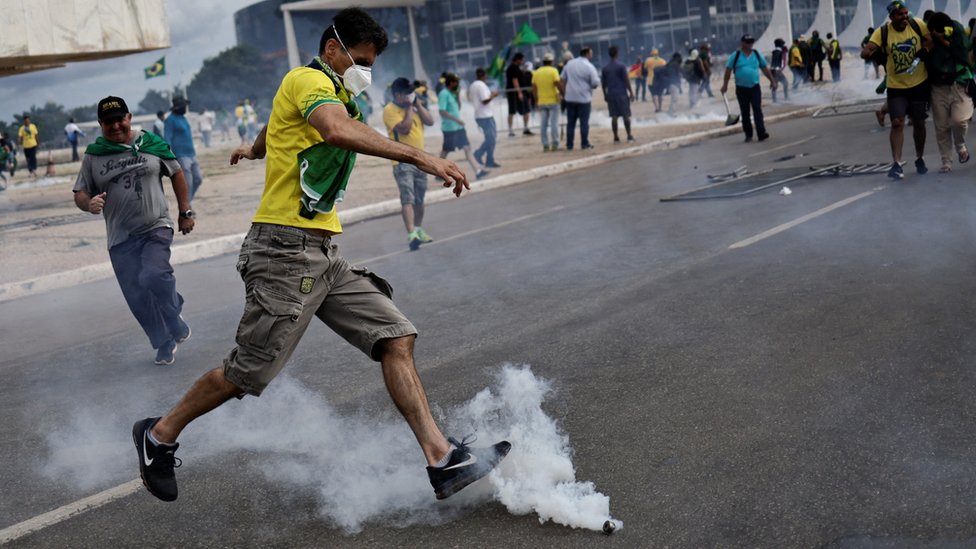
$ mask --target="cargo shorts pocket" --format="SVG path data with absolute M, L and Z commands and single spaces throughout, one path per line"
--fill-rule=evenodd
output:
M 349 270 L 356 274 L 367 278 L 371 281 L 373 285 L 385 295 L 392 300 L 393 296 L 393 289 L 387 280 L 372 272 L 365 267 L 353 267 Z
M 295 298 L 264 287 L 254 287 L 247 297 L 244 313 L 238 329 L 236 340 L 239 346 L 243 347 L 263 360 L 270 361 L 275 359 L 288 342 L 290 337 L 296 328 L 304 305 Z

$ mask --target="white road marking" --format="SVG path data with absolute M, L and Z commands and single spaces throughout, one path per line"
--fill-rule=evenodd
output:
M 437 239 L 433 242 L 421 245 L 424 248 L 458 239 L 470 235 L 491 230 L 537 217 L 545 215 L 564 209 L 566 206 L 561 205 L 531 214 L 515 218 L 495 224 Z M 412 252 L 408 249 L 404 249 L 363 260 L 351 261 L 352 264 L 367 264 L 399 255 Z
M 750 158 L 759 156 L 777 151 L 797 145 L 802 144 L 817 138 L 817 136 L 812 136 L 790 143 L 789 143 L 772 148 L 761 151 L 748 155 Z
M 25 536 L 68 519 L 85 512 L 96 509 L 111 502 L 139 491 L 142 487 L 141 479 L 136 479 L 91 496 L 63 506 L 51 511 L 6 528 L 0 531 L 0 545 L 11 542 Z
M 96 509 L 111 502 L 139 491 L 142 487 L 141 479 L 136 479 L 91 496 L 63 506 L 59 508 L 6 528 L 0 531 L 0 545 L 10 542 L 88 511 Z M 452 235 L 424 245 L 426 247 L 458 239 L 463 237 L 498 228 L 555 212 L 563 209 L 567 206 L 560 205 L 546 210 L 515 218 L 488 226 Z M 366 263 L 373 262 L 405 253 L 409 253 L 409 250 L 402 250 L 352 263 Z
M 848 198 L 835 203 L 791 221 L 780 225 L 751 237 L 735 243 L 729 246 L 729 249 L 734 249 L 743 248 L 770 237 L 785 231 L 837 209 L 872 195 L 876 192 L 872 190 Z

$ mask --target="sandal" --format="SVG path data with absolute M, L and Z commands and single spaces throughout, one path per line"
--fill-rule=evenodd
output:
M 945 165 L 944 163 L 940 169 L 940 173 L 950 173 L 952 170 L 951 164 L 946 163 Z
M 960 164 L 964 164 L 968 162 L 970 158 L 970 155 L 967 149 L 963 149 L 958 152 L 959 158 L 959 162 Z

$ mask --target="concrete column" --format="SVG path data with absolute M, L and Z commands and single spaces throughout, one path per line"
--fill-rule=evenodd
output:
M 774 0 L 773 11 L 769 25 L 763 33 L 757 40 L 754 48 L 763 55 L 767 55 L 774 47 L 774 39 L 781 38 L 788 43 L 792 41 L 793 31 L 792 33 L 791 12 L 790 6 L 788 0 Z
M 947 0 L 945 9 L 945 13 L 954 20 L 962 22 L 963 26 L 966 26 L 966 21 L 961 21 L 962 14 L 961 5 L 961 0 Z
M 836 23 L 834 15 L 834 0 L 820 0 L 814 21 L 809 29 L 803 34 L 810 36 L 814 30 L 819 31 L 820 36 L 825 39 L 827 33 L 837 34 L 836 29 Z
M 411 52 L 415 78 L 424 81 L 429 81 L 427 74 L 424 67 L 421 55 L 418 36 L 416 31 L 416 27 L 412 7 L 406 6 L 408 20 L 411 48 Z
M 839 34 L 838 39 L 843 49 L 854 49 L 859 51 L 861 48 L 861 42 L 869 27 L 874 27 L 873 8 L 870 0 L 858 0 L 854 16 L 848 26 Z
M 300 57 L 291 14 L 289 10 L 283 9 L 283 15 L 285 31 L 285 37 L 288 54 L 289 66 L 289 70 L 297 67 L 301 65 Z

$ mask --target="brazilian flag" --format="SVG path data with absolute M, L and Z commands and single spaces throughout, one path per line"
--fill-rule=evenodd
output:
M 512 46 L 506 46 L 494 57 L 487 71 L 488 76 L 494 79 L 501 81 L 503 78 L 506 63 Z
M 158 76 L 164 76 L 166 73 L 165 61 L 165 57 L 166 56 L 162 57 L 150 66 L 144 69 L 145 79 L 149 79 Z

